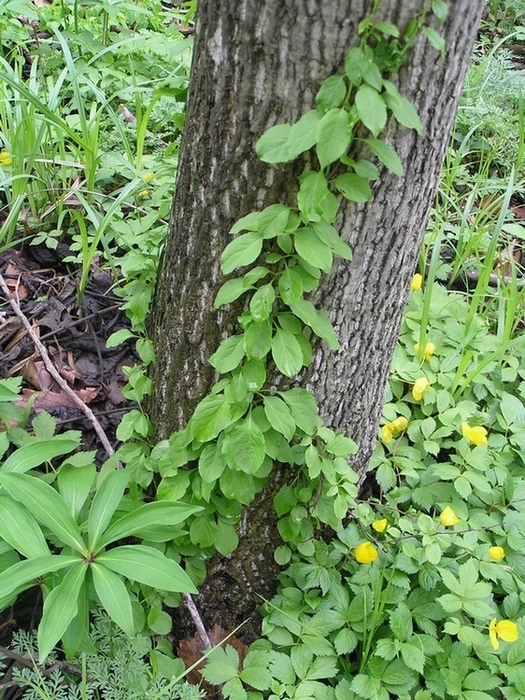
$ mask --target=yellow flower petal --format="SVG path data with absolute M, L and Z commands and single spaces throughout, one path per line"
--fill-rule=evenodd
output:
M 378 556 L 377 549 L 369 542 L 367 541 L 360 544 L 355 548 L 354 552 L 355 558 L 359 564 L 363 564 L 373 562 Z
M 505 556 L 505 551 L 503 547 L 497 546 L 493 546 L 488 548 L 488 553 L 491 559 L 495 561 L 501 561 Z
M 391 426 L 392 424 L 389 423 L 381 427 L 381 440 L 384 444 L 388 444 L 392 440 L 393 436 L 393 432 Z
M 445 527 L 449 527 L 453 526 L 461 521 L 450 506 L 445 507 L 440 516 L 440 523 Z
M 145 174 L 144 173 L 143 178 L 144 182 L 149 182 L 153 179 L 154 175 L 152 172 L 149 172 Z
M 495 629 L 497 636 L 501 639 L 506 642 L 514 642 L 518 640 L 519 634 L 518 629 L 516 623 L 509 620 L 502 620 L 496 624 Z
M 142 190 L 139 194 L 140 197 L 144 198 L 149 196 L 149 190 L 145 189 L 146 190 Z
M 412 291 L 416 291 L 420 290 L 422 285 L 423 279 L 422 275 L 418 273 L 417 273 L 413 276 L 410 287 Z
M 7 151 L 1 151 L 0 154 L 0 166 L 9 166 L 12 164 L 12 160 L 11 153 Z
M 489 623 L 489 639 L 492 647 L 496 651 L 499 647 L 499 642 L 497 637 L 496 626 L 496 617 Z
M 487 438 L 488 432 L 483 426 L 471 426 L 466 422 L 461 422 L 461 430 L 464 437 L 471 442 L 479 446 L 486 445 L 489 443 Z
M 408 420 L 403 416 L 399 416 L 390 424 L 395 432 L 400 432 L 404 431 L 407 427 L 408 423 Z
M 416 400 L 421 400 L 425 391 L 427 391 L 430 387 L 430 383 L 426 377 L 419 377 L 415 382 L 412 391 L 413 398 Z
M 372 523 L 372 528 L 376 531 L 380 533 L 384 532 L 387 528 L 388 526 L 388 522 L 386 518 L 385 519 L 377 520 Z

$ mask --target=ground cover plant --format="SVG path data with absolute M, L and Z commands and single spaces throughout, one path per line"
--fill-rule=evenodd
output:
M 35 17 L 49 37 L 40 38 L 31 67 L 4 52 L 6 107 L 2 125 L 5 210 L 2 245 L 9 251 L 17 244 L 20 224 L 36 246 L 69 247 L 63 262 L 77 274 L 77 301 L 81 305 L 95 265 L 115 273 L 131 325 L 112 334 L 108 346 L 133 338 L 142 363 L 125 370 L 129 383 L 122 393 L 137 405 L 122 419 L 116 435 L 126 443 L 97 472 L 94 453 L 78 451 L 79 432 L 56 432 L 56 421 L 45 412 L 31 418 L 31 401 L 19 405 L 20 382 L 12 378 L 0 382 L 1 449 L 0 484 L 0 603 L 6 607 L 37 579 L 45 599 L 36 639 L 20 634 L 4 652 L 5 659 L 27 661 L 5 680 L 3 692 L 31 698 L 128 697 L 137 688 L 148 697 L 194 699 L 205 692 L 183 682 L 183 664 L 173 656 L 170 609 L 204 580 L 204 555 L 236 548 L 235 523 L 276 459 L 298 468 L 297 482 L 279 491 L 274 501 L 283 542 L 274 555 L 282 570 L 278 595 L 263 604 L 262 637 L 250 646 L 218 645 L 201 673 L 206 691 L 228 698 L 373 698 L 480 700 L 523 697 L 525 663 L 523 521 L 525 408 L 520 247 L 521 162 L 510 163 L 521 150 L 521 111 L 515 121 L 517 151 L 487 150 L 480 139 L 491 139 L 490 126 L 468 123 L 473 94 L 466 95 L 408 307 L 393 366 L 380 438 L 364 488 L 359 493 L 344 458 L 353 443 L 322 426 L 313 398 L 299 387 L 273 394 L 264 390 L 266 355 L 291 379 L 310 361 L 311 351 L 301 323 L 336 347 L 332 326 L 301 294 L 314 288 L 332 254 L 351 255 L 325 217 L 331 216 L 335 198 L 314 171 L 300 184 L 298 214 L 279 204 L 240 220 L 223 258 L 224 274 L 254 262 L 264 244 L 276 237 L 280 252 L 269 252 L 264 264 L 221 286 L 216 306 L 252 294 L 238 334 L 228 338 L 210 360 L 223 379 L 199 406 L 187 429 L 157 446 L 150 445 L 152 429 L 140 406 L 151 385 L 143 367 L 154 358 L 146 324 L 178 146 L 168 144 L 176 132 L 147 133 L 154 111 L 168 87 L 153 95 L 148 87 L 160 35 L 174 38 L 163 7 L 121 2 L 96 5 L 53 3 Z M 383 83 L 388 66 L 376 65 L 369 43 L 397 41 L 398 29 L 371 21 L 363 27 L 361 47 L 347 59 L 362 68 L 359 79 L 328 77 L 290 152 L 287 124 L 269 131 L 258 144 L 262 160 L 290 159 L 315 145 L 311 133 L 320 121 L 329 136 L 316 142 L 322 167 L 341 160 L 350 172 L 338 173 L 334 184 L 342 196 L 364 201 L 372 196 L 367 181 L 377 175 L 373 161 L 349 162 L 346 142 L 330 138 L 352 96 L 360 119 L 369 130 L 371 154 L 396 171 L 397 157 L 380 139 L 388 108 L 404 126 L 419 128 L 417 116 L 391 83 Z M 188 67 L 183 49 L 166 59 L 165 73 L 181 81 L 168 97 L 176 100 L 176 114 L 181 114 Z M 35 51 L 34 37 L 17 18 L 21 2 L 0 18 L 27 55 Z M 116 88 L 107 73 L 123 74 L 121 49 L 132 65 L 132 87 Z M 134 130 L 119 106 L 124 97 L 134 108 Z M 270 325 L 276 293 L 288 308 Z M 296 233 L 308 226 L 316 254 Z M 435 1 L 434 13 L 443 20 L 447 6 Z M 124 143 L 124 153 L 114 156 L 115 142 Z M 97 97 L 86 111 L 86 95 Z M 314 536 L 321 523 L 325 537 Z

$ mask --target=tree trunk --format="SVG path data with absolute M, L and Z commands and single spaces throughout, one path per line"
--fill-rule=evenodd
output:
M 314 97 L 322 80 L 341 69 L 347 51 L 358 43 L 357 26 L 371 8 L 367 0 L 283 0 L 277 3 L 266 0 L 200 0 L 187 116 L 168 241 L 163 255 L 154 310 L 154 336 L 158 357 L 154 378 L 156 392 L 150 409 L 159 439 L 184 426 L 196 404 L 207 394 L 214 380 L 214 371 L 207 361 L 222 339 L 232 331 L 239 308 L 216 312 L 211 304 L 222 279 L 218 265 L 232 224 L 248 212 L 276 202 L 292 204 L 297 178 L 305 162 L 275 167 L 260 163 L 253 145 L 266 129 L 277 123 L 292 122 L 315 105 Z M 354 251 L 353 262 L 339 261 L 313 301 L 331 317 L 342 347 L 337 353 L 320 347 L 307 379 L 327 423 L 351 436 L 360 446 L 353 465 L 363 475 L 376 440 L 386 382 L 407 296 L 436 187 L 484 0 L 456 0 L 441 32 L 448 48 L 444 59 L 420 36 L 397 80 L 399 90 L 416 105 L 425 129 L 423 136 L 391 124 L 386 138 L 400 155 L 406 173 L 400 178 L 384 170 L 373 188 L 375 198 L 362 206 L 343 201 L 337 226 Z M 241 546 L 229 559 L 215 559 L 201 604 L 222 614 L 229 607 L 232 615 L 223 626 L 230 627 L 261 602 L 252 594 L 271 595 L 276 571 L 268 566 L 274 546 L 274 531 L 267 491 L 247 511 L 240 526 Z M 384 0 L 378 14 L 402 29 L 425 4 L 422 0 Z M 224 589 L 239 586 L 239 596 L 225 605 Z

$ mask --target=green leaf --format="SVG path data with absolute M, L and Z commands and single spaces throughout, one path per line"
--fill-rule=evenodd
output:
M 335 178 L 334 183 L 336 187 L 343 195 L 347 199 L 351 201 L 360 202 L 369 201 L 372 197 L 372 193 L 367 180 L 354 173 L 345 173 Z
M 399 94 L 396 87 L 391 83 L 385 80 L 384 83 L 387 94 L 384 95 L 385 103 L 392 112 L 399 123 L 409 128 L 414 129 L 417 133 L 422 134 L 424 130 L 415 106 L 406 98 Z
M 57 479 L 59 491 L 64 501 L 68 504 L 73 517 L 77 518 L 91 490 L 97 472 L 94 464 L 89 464 L 82 467 L 74 467 L 73 465 L 68 464 L 61 466 Z
M 194 437 L 200 442 L 206 442 L 214 438 L 226 427 L 232 422 L 231 412 L 229 404 L 223 394 L 211 394 L 203 399 L 197 406 L 190 420 L 189 425 L 190 430 Z
M 157 590 L 179 592 L 186 592 L 196 594 L 197 590 L 189 577 L 177 563 L 160 552 L 150 547 L 142 545 L 124 545 L 98 555 L 96 561 L 128 579 L 151 586 Z
M 339 344 L 332 325 L 329 319 L 324 313 L 319 311 L 307 300 L 301 299 L 289 305 L 292 311 L 307 325 L 312 328 L 315 334 L 326 341 L 331 350 L 335 350 L 339 349 Z
M 208 548 L 215 544 L 217 533 L 217 525 L 213 516 L 207 515 L 209 516 L 199 516 L 192 521 L 189 531 L 191 542 L 197 545 L 201 548 Z
M 206 666 L 201 670 L 201 674 L 205 680 L 214 685 L 219 685 L 238 677 L 239 659 L 238 653 L 232 646 L 228 645 L 225 648 L 217 647 L 212 651 L 208 658 Z
M 401 650 L 401 655 L 404 662 L 408 668 L 413 670 L 420 674 L 424 674 L 424 668 L 426 659 L 422 649 L 414 644 L 407 643 L 402 645 Z
M 292 378 L 296 376 L 302 368 L 303 358 L 301 347 L 294 335 L 287 331 L 281 329 L 277 329 L 274 336 L 272 344 L 272 357 L 279 371 L 286 376 Z
M 347 150 L 350 144 L 352 133 L 352 128 L 348 113 L 345 109 L 330 109 L 322 118 L 318 126 L 316 152 L 322 169 L 339 159 Z
M 41 523 L 51 530 L 60 542 L 81 552 L 85 550 L 85 545 L 78 526 L 61 496 L 50 486 L 37 478 L 24 474 L 0 472 L 0 483 L 14 499 L 22 503 L 31 503 L 31 514 Z
M 391 610 L 390 615 L 390 626 L 395 636 L 399 640 L 403 642 L 413 635 L 412 616 L 409 607 L 404 603 L 399 603 L 396 607 Z
M 345 59 L 345 73 L 352 83 L 355 87 L 361 83 L 368 66 L 368 62 L 361 48 L 356 47 L 349 51 Z
M 295 433 L 296 425 L 291 410 L 288 406 L 282 399 L 275 396 L 264 396 L 264 408 L 265 414 L 272 427 L 278 432 L 285 436 L 288 441 L 291 441 Z
M 43 611 L 37 634 L 39 654 L 39 663 L 43 664 L 48 655 L 56 645 L 77 613 L 78 600 L 87 570 L 87 565 L 84 561 L 75 563 L 64 576 L 62 582 L 51 591 L 44 602 Z
M 47 555 L 21 561 L 14 564 L 7 569 L 3 571 L 0 581 L 0 599 L 5 598 L 17 589 L 23 590 L 24 584 L 32 583 L 38 578 L 67 567 L 82 561 L 78 556 L 68 555 Z
M 284 302 L 288 304 L 292 301 L 297 301 L 302 295 L 304 291 L 303 283 L 301 277 L 293 267 L 286 267 L 279 279 L 279 292 Z
M 403 173 L 403 167 L 399 158 L 395 150 L 383 141 L 379 139 L 365 139 L 365 141 L 374 155 L 391 171 L 400 177 Z
M 355 104 L 360 119 L 363 123 L 372 133 L 375 138 L 385 127 L 387 119 L 387 113 L 385 103 L 377 90 L 367 84 L 362 84 L 358 90 L 355 97 Z
M 212 483 L 219 478 L 227 465 L 221 452 L 218 448 L 217 443 L 213 443 L 206 446 L 202 451 L 199 458 L 198 470 L 204 482 L 208 483 Z
M 217 531 L 215 543 L 215 547 L 219 553 L 225 556 L 232 553 L 237 548 L 239 540 L 235 527 L 232 524 L 224 522 L 219 518 L 217 522 Z
M 89 547 L 92 551 L 100 548 L 99 541 L 102 536 L 121 501 L 125 490 L 129 481 L 129 471 L 122 469 L 116 469 L 105 476 L 98 486 L 92 501 L 88 518 Z
M 328 110 L 339 107 L 345 99 L 347 90 L 345 81 L 343 77 L 338 75 L 334 75 L 324 80 L 316 96 L 316 101 L 320 109 L 327 111 Z
M 432 0 L 432 12 L 437 18 L 440 22 L 444 22 L 448 14 L 448 7 L 447 3 L 443 0 Z
M 290 212 L 290 208 L 280 204 L 273 204 L 262 210 L 258 219 L 257 226 L 257 233 L 264 239 L 274 238 L 283 233 L 287 225 Z
M 113 542 L 132 536 L 139 536 L 147 540 L 148 529 L 163 526 L 175 526 L 187 520 L 189 516 L 202 510 L 201 506 L 193 505 L 182 502 L 166 501 L 162 500 L 143 504 L 134 510 L 124 515 L 110 525 L 102 534 L 97 543 L 97 549 L 101 549 Z
M 209 359 L 209 363 L 216 369 L 219 374 L 223 374 L 231 371 L 240 365 L 245 354 L 244 339 L 244 334 L 239 334 L 230 337 L 223 341 L 215 353 L 213 353 Z
M 40 527 L 35 519 L 23 505 L 7 496 L 0 496 L 0 538 L 4 540 L 24 556 L 28 558 L 50 555 L 50 551 Z
M 243 278 L 235 278 L 224 283 L 220 288 L 216 296 L 214 303 L 214 308 L 218 309 L 219 308 L 234 301 L 250 290 L 250 286 L 245 286 Z
M 308 435 L 314 435 L 320 426 L 321 422 L 315 397 L 311 393 L 304 389 L 295 387 L 285 392 L 279 392 L 279 394 L 290 408 L 292 413 L 293 418 L 297 426 Z
M 435 30 L 431 27 L 427 26 L 423 26 L 422 29 L 423 34 L 426 36 L 433 48 L 440 52 L 442 57 L 444 57 L 446 50 L 446 46 L 444 38 Z
M 92 574 L 95 591 L 99 600 L 103 607 L 114 622 L 130 637 L 134 636 L 135 632 L 135 627 L 133 619 L 133 611 L 130 596 L 126 586 L 120 576 L 114 572 L 96 562 L 92 562 L 90 566 Z
M 299 177 L 301 183 L 298 195 L 298 205 L 301 212 L 307 221 L 317 221 L 324 219 L 330 222 L 334 220 L 337 210 L 337 198 L 329 191 L 327 182 L 322 172 L 310 171 Z
M 37 442 L 27 444 L 13 452 L 3 464 L 2 471 L 7 472 L 24 473 L 53 459 L 58 456 L 72 452 L 79 446 L 79 439 L 68 439 L 58 436 L 47 440 L 40 440 Z
M 400 35 L 399 29 L 394 25 L 389 22 L 385 21 L 381 21 L 374 23 L 373 28 L 388 36 L 399 37 Z
M 126 340 L 130 338 L 136 337 L 134 333 L 127 329 L 120 329 L 109 336 L 106 341 L 106 347 L 110 348 L 118 346 Z
M 298 230 L 294 236 L 294 247 L 300 257 L 314 267 L 321 269 L 326 273 L 330 272 L 332 264 L 332 251 L 330 247 L 324 243 L 316 233 L 314 229 L 310 227 L 305 227 Z
M 256 152 L 258 156 L 263 162 L 272 163 L 286 162 L 293 159 L 290 153 L 289 144 L 290 133 L 292 126 L 286 123 L 273 126 L 264 133 L 259 139 L 256 144 Z
M 254 320 L 258 322 L 265 320 L 270 316 L 276 296 L 273 284 L 267 284 L 262 286 L 256 291 L 251 300 L 249 307 Z
M 257 231 L 257 225 L 260 214 L 260 212 L 251 212 L 244 216 L 235 223 L 230 230 L 229 234 L 236 234 L 242 231 Z
M 239 236 L 229 243 L 224 250 L 221 257 L 221 270 L 224 275 L 228 274 L 237 268 L 245 266 L 255 261 L 262 251 L 263 240 L 257 233 L 251 232 Z
M 234 425 L 231 430 L 226 433 L 222 445 L 222 453 L 231 469 L 243 471 L 249 474 L 255 473 L 262 464 L 265 457 L 265 443 L 263 434 L 261 429 L 250 415 L 245 419 Z
M 261 322 L 250 324 L 247 328 L 244 335 L 244 342 L 247 355 L 256 360 L 261 360 L 267 355 L 270 350 L 272 343 L 272 327 L 269 321 L 265 320 Z
M 334 254 L 348 260 L 352 260 L 352 251 L 348 244 L 341 239 L 336 229 L 332 225 L 325 221 L 322 220 L 318 222 L 312 222 L 310 225 L 316 233 L 319 238 L 327 245 L 328 245 Z
M 297 122 L 293 124 L 289 134 L 288 148 L 291 159 L 294 159 L 304 152 L 313 147 L 317 142 L 317 131 L 319 123 L 322 117 L 321 113 L 316 110 L 311 110 L 303 115 Z

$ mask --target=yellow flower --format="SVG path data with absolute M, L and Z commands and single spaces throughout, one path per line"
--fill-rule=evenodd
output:
M 486 429 L 482 426 L 471 426 L 466 422 L 461 422 L 461 430 L 464 437 L 471 442 L 479 446 L 487 445 L 488 441 L 487 437 L 488 433 Z
M 355 558 L 359 564 L 363 564 L 373 562 L 378 556 L 377 550 L 370 542 L 366 541 L 366 542 L 361 543 L 356 547 L 354 552 Z
M 426 377 L 419 377 L 415 382 L 412 391 L 413 398 L 420 401 L 425 391 L 427 391 L 430 387 L 430 383 Z
M 517 625 L 513 622 L 509 620 L 502 620 L 497 623 L 495 618 L 489 623 L 489 636 L 490 642 L 494 650 L 496 650 L 500 647 L 498 639 L 499 638 L 506 642 L 516 642 L 519 636 Z
M 377 520 L 373 522 L 372 523 L 372 527 L 375 531 L 380 533 L 384 532 L 387 528 L 388 526 L 388 522 L 386 518 L 385 519 Z
M 407 427 L 408 423 L 408 420 L 403 416 L 399 416 L 390 424 L 395 432 L 400 432 L 404 431 Z
M 139 194 L 140 197 L 144 198 L 149 196 L 149 192 L 146 188 L 145 190 L 142 190 Z
M 422 285 L 423 279 L 422 275 L 418 273 L 417 273 L 413 276 L 410 287 L 412 291 L 416 291 L 420 290 Z
M 392 439 L 393 437 L 392 424 L 390 423 L 381 427 L 381 440 L 384 444 L 388 444 Z
M 7 151 L 1 151 L 0 154 L 0 166 L 9 166 L 12 164 L 12 160 L 11 153 Z
M 145 174 L 144 173 L 143 178 L 144 182 L 149 182 L 153 179 L 154 175 L 152 172 L 149 172 Z
M 425 345 L 423 352 L 423 358 L 428 361 L 432 356 L 436 349 L 435 343 L 429 342 Z M 417 355 L 421 354 L 420 353 L 420 346 L 418 342 L 414 346 L 414 350 Z
M 491 559 L 495 561 L 501 561 L 505 556 L 505 551 L 503 547 L 499 546 L 493 546 L 488 548 L 488 553 Z
M 461 521 L 450 506 L 445 507 L 440 516 L 440 523 L 445 527 L 449 527 L 453 526 Z
M 388 444 L 392 439 L 394 435 L 405 430 L 408 424 L 408 420 L 403 416 L 400 416 L 392 422 L 388 423 L 381 427 L 381 440 L 384 444 Z

